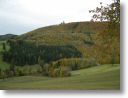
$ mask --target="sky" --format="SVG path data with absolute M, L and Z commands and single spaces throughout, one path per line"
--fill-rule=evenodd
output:
M 107 4 L 109 4 L 113 1 L 111 0 L 0 0 L 0 35 L 11 33 L 11 34 L 15 34 L 19 35 L 35 29 L 46 26 L 50 25 L 59 24 L 64 21 L 65 23 L 83 21 L 90 21 L 91 19 L 92 14 L 89 14 L 89 10 L 95 9 L 95 7 L 99 6 L 99 3 L 102 2 L 106 5 Z

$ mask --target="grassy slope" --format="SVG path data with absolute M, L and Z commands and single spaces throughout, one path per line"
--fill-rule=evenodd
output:
M 119 65 L 113 65 L 115 66 L 109 65 L 101 65 L 103 66 L 99 66 L 86 69 L 75 71 L 72 72 L 72 76 L 70 77 L 58 78 L 54 78 L 39 76 L 27 76 L 19 77 L 9 78 L 5 80 L 0 80 L 0 89 L 63 89 L 68 89 L 72 90 L 79 89 L 79 90 L 86 89 L 90 90 L 91 89 L 115 89 L 119 90 L 120 88 L 120 69 Z

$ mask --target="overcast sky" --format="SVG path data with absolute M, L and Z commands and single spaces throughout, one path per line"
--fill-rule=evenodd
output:
M 111 0 L 0 0 L 0 35 L 9 33 L 16 34 L 22 34 L 37 28 L 60 23 L 63 21 L 68 22 L 84 21 L 88 21 L 91 19 L 91 15 L 88 11 L 91 9 L 93 9 L 100 4 L 98 3 L 100 2 L 104 2 L 104 4 L 109 4 L 113 1 Z

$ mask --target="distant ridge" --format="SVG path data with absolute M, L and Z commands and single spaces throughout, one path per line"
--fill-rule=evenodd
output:
M 0 35 L 0 41 L 4 41 L 15 37 L 18 35 L 10 34 L 6 34 L 4 35 Z

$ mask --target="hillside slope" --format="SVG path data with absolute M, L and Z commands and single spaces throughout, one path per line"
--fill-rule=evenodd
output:
M 82 53 L 83 57 L 92 58 L 92 57 L 96 59 L 101 63 L 111 63 L 112 58 L 111 58 L 113 54 L 113 50 L 114 50 L 115 58 L 116 56 L 116 61 L 114 62 L 118 63 L 120 62 L 119 60 L 120 56 L 119 51 L 119 36 L 114 36 L 111 42 L 104 43 L 104 41 L 101 34 L 107 32 L 104 32 L 107 26 L 107 23 L 105 22 L 75 22 L 71 23 L 63 24 L 49 26 L 37 29 L 24 34 L 16 38 L 19 39 L 20 39 L 28 41 L 35 42 L 35 44 L 55 45 L 71 45 L 78 49 L 81 53 Z M 105 37 L 107 37 L 106 35 Z
M 19 37 L 19 38 L 27 40 L 27 39 L 30 40 L 37 40 L 35 41 L 43 40 L 41 41 L 46 40 L 42 38 L 49 37 L 50 37 L 50 38 L 48 38 L 53 41 L 52 38 L 53 39 L 55 40 L 57 39 L 54 39 L 55 38 L 65 41 L 65 40 L 69 39 L 69 40 L 74 38 L 71 37 L 76 36 L 79 38 L 77 39 L 81 39 L 78 37 L 80 37 L 84 38 L 84 37 L 88 35 L 85 34 L 85 36 L 84 35 L 84 33 L 90 32 L 93 33 L 99 34 L 99 33 L 104 31 L 106 23 L 104 22 L 105 23 L 93 22 L 74 22 L 72 23 L 62 24 L 49 26 L 40 28 L 37 29 L 24 34 Z M 76 40 L 75 37 L 74 40 Z M 55 42 L 51 43 L 54 44 L 54 43 Z M 64 38 L 61 38 L 62 37 Z M 67 39 L 66 38 L 67 36 Z

